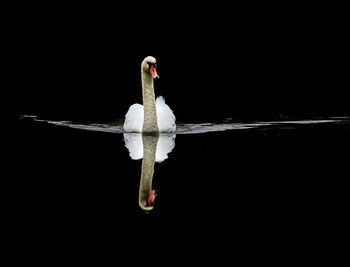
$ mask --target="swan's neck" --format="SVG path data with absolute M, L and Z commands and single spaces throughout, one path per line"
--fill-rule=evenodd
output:
M 147 133 L 151 133 L 155 134 L 159 132 L 157 121 L 155 98 L 153 83 L 153 78 L 148 74 L 144 72 L 143 71 L 141 75 L 142 81 L 143 96 L 144 118 L 143 127 L 142 132 Z

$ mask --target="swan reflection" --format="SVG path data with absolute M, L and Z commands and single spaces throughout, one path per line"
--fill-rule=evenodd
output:
M 152 183 L 154 172 L 154 168 L 155 162 L 161 163 L 168 158 L 168 154 L 172 151 L 175 145 L 175 134 L 165 135 L 152 136 L 148 135 L 143 135 L 139 133 L 124 133 L 124 137 L 125 145 L 128 148 L 131 159 L 135 160 L 142 159 L 141 173 L 139 195 L 139 206 L 144 210 L 148 211 L 153 209 L 154 205 L 154 201 L 156 196 L 155 191 L 152 187 Z

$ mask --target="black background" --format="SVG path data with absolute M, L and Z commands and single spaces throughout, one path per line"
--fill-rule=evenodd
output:
M 154 184 L 160 191 L 157 212 L 147 215 L 138 210 L 137 201 L 140 161 L 131 161 L 121 140 L 108 133 L 95 133 L 38 124 L 25 120 L 18 120 L 19 114 L 35 115 L 43 119 L 97 121 L 121 119 L 130 105 L 141 100 L 140 63 L 146 55 L 157 57 L 159 79 L 155 81 L 156 95 L 163 95 L 180 122 L 216 122 L 231 118 L 235 121 L 278 119 L 280 115 L 296 118 L 340 116 L 350 115 L 345 91 L 349 86 L 345 67 L 348 57 L 345 18 L 340 7 L 314 6 L 204 6 L 194 7 L 163 6 L 158 11 L 149 5 L 138 11 L 133 8 L 115 7 L 98 9 L 93 6 L 65 7 L 32 7 L 18 6 L 3 18 L 2 47 L 1 129 L 2 165 L 6 178 L 3 183 L 7 223 L 28 240 L 33 240 L 38 233 L 47 234 L 47 242 L 62 236 L 69 241 L 73 233 L 89 240 L 89 230 L 118 238 L 127 229 L 128 234 L 144 234 L 142 226 L 128 224 L 154 218 L 155 228 L 149 228 L 153 235 L 157 228 L 165 239 L 176 235 L 178 226 L 194 232 L 196 237 L 203 237 L 199 228 L 204 224 L 212 238 L 229 234 L 257 237 L 268 241 L 273 235 L 277 244 L 288 240 L 299 241 L 305 237 L 301 233 L 308 232 L 313 241 L 324 225 L 325 213 L 333 218 L 339 216 L 328 204 L 337 193 L 337 185 L 342 184 L 346 157 L 341 156 L 348 150 L 347 130 L 322 127 L 270 132 L 250 131 L 243 135 L 230 133 L 186 137 L 177 135 L 175 148 L 167 161 L 157 167 Z M 134 179 L 122 179 L 134 172 Z M 113 228 L 122 222 L 122 228 Z M 215 170 L 209 166 L 221 166 Z
M 221 120 L 227 117 L 239 119 L 258 119 L 282 115 L 314 116 L 341 115 L 349 111 L 345 99 L 345 90 L 348 86 L 344 64 L 348 55 L 348 42 L 344 33 L 345 19 L 340 10 L 318 6 L 308 6 L 271 9 L 267 6 L 235 6 L 228 8 L 213 9 L 203 8 L 187 8 L 175 13 L 154 11 L 155 17 L 144 15 L 152 11 L 148 8 L 125 18 L 117 14 L 90 13 L 83 8 L 78 12 L 73 8 L 61 13 L 54 9 L 47 12 L 30 12 L 20 8 L 5 20 L 3 36 L 3 71 L 2 106 L 9 112 L 54 117 L 93 119 L 111 119 L 122 118 L 132 103 L 141 102 L 140 64 L 145 56 L 151 55 L 157 58 L 160 78 L 156 83 L 156 95 L 163 95 L 176 114 L 179 121 L 194 121 Z M 125 10 L 117 7 L 112 10 Z

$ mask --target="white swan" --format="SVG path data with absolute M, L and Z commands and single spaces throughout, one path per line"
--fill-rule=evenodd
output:
M 143 105 L 137 104 L 133 104 L 129 109 L 125 117 L 125 120 L 123 128 L 125 132 L 137 132 L 149 134 L 168 133 L 172 133 L 176 131 L 175 117 L 172 111 L 165 102 L 163 97 L 159 97 L 155 100 L 153 81 L 154 78 L 158 77 L 156 70 L 156 60 L 154 57 L 148 56 L 143 61 L 141 65 L 142 92 L 143 94 Z

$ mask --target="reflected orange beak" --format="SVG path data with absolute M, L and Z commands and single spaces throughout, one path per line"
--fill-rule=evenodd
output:
M 148 201 L 148 205 L 151 206 L 154 204 L 155 196 L 156 198 L 155 190 L 151 190 L 147 193 L 149 193 Z
M 157 78 L 155 77 L 159 78 L 158 74 L 157 73 L 156 69 L 152 64 L 150 67 L 150 72 L 153 78 Z

